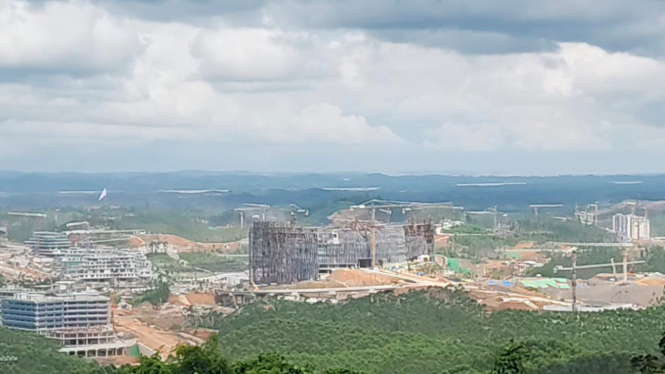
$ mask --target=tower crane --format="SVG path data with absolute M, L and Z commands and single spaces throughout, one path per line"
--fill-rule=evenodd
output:
M 309 215 L 309 210 L 305 209 L 302 208 L 295 204 L 289 204 L 292 209 L 290 213 L 293 222 L 295 223 L 296 221 L 296 215 L 298 214 L 302 214 L 306 217 L 310 216 Z
M 250 212 L 259 211 L 262 213 L 261 217 L 262 221 L 266 221 L 266 213 L 270 208 L 270 206 L 265 204 L 245 203 L 243 205 L 244 207 L 234 209 L 234 211 L 239 212 L 240 216 L 240 222 L 241 230 L 244 226 L 245 212 Z
M 499 212 L 497 206 L 493 206 L 488 208 L 484 211 L 469 211 L 465 212 L 465 216 L 470 214 L 475 215 L 490 215 L 490 213 L 493 217 L 493 231 L 497 231 L 498 229 L 498 218 Z M 507 214 L 503 214 L 502 217 L 507 217 Z
M 534 210 L 534 216 L 537 217 L 538 215 L 538 211 L 539 209 L 550 208 L 558 208 L 563 207 L 563 204 L 531 204 L 528 206 Z
M 372 258 L 372 268 L 376 267 L 376 233 L 377 229 L 376 214 L 377 210 L 388 215 L 388 222 L 392 214 L 392 209 L 401 209 L 403 214 L 409 211 L 413 212 L 415 210 L 433 208 L 443 208 L 454 209 L 454 208 L 451 202 L 439 203 L 428 203 L 412 202 L 394 201 L 377 199 L 373 199 L 358 205 L 351 205 L 348 210 L 361 210 L 368 209 L 371 214 L 371 220 L 369 224 L 363 226 L 364 229 L 369 232 L 370 243 Z
M 35 219 L 35 231 L 39 231 L 40 226 L 42 221 L 43 220 L 47 218 L 47 215 L 43 213 L 37 213 L 15 212 L 7 212 L 8 216 L 17 217 L 22 217 L 31 218 Z
M 576 302 L 577 304 L 577 270 L 584 269 L 588 269 L 608 267 L 612 267 L 614 275 L 616 271 L 614 260 L 612 259 L 611 263 L 583 265 L 579 266 L 577 264 L 577 248 L 574 248 L 571 254 L 572 260 L 572 266 L 570 267 L 555 266 L 552 272 L 556 273 L 560 271 L 571 271 L 572 279 L 572 297 L 573 295 L 572 309 L 573 313 L 577 311 Z M 623 282 L 627 282 L 627 265 L 646 263 L 642 260 L 638 261 L 627 261 L 627 251 L 622 249 L 623 263 Z
M 598 226 L 598 201 L 595 202 L 587 205 L 587 212 L 591 209 L 589 208 L 594 208 L 594 213 L 593 218 L 594 226 Z

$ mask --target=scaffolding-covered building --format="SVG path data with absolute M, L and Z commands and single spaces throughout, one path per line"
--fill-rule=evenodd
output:
M 419 256 L 432 254 L 434 247 L 434 232 L 431 224 L 379 225 L 370 228 L 361 226 L 339 229 L 315 227 L 316 228 L 300 227 L 284 222 L 255 222 L 250 231 L 250 279 L 257 284 L 288 284 L 317 278 L 318 274 L 341 268 L 370 268 L 372 264 L 372 242 L 374 242 L 376 253 L 375 258 L 377 266 L 401 263 Z

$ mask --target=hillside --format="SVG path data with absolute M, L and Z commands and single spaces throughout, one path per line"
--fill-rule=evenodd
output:
M 665 306 L 637 312 L 628 311 L 573 315 L 569 313 L 556 314 L 510 311 L 487 314 L 461 291 L 431 290 L 398 296 L 377 295 L 336 305 L 298 303 L 281 301 L 260 302 L 246 307 L 234 317 L 216 320 L 215 325 L 220 331 L 223 352 L 232 359 L 243 359 L 264 352 L 277 352 L 300 364 L 312 364 L 320 368 L 333 367 L 339 363 L 370 373 L 400 374 L 413 373 L 481 373 L 491 369 L 492 358 L 500 347 L 511 339 L 524 343 L 531 352 L 526 364 L 529 373 L 549 374 L 580 373 L 624 374 L 631 373 L 630 360 L 631 355 L 653 351 L 665 326 Z
M 78 358 L 68 356 L 58 352 L 55 342 L 34 334 L 1 328 L 0 327 L 0 373 L 5 374 L 47 374 L 76 373 L 85 374 L 93 372 L 97 365 Z

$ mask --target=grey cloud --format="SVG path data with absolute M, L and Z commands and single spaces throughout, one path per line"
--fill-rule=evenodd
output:
M 393 42 L 415 44 L 430 48 L 452 49 L 467 54 L 495 54 L 538 51 L 554 51 L 558 47 L 553 41 L 530 37 L 519 38 L 505 33 L 486 31 L 475 31 L 455 29 L 437 29 L 415 30 L 406 31 L 402 30 L 389 29 L 387 30 L 372 30 L 370 34 L 382 40 L 388 40 Z
M 210 17 L 222 17 L 230 23 L 249 25 L 260 25 L 261 17 L 259 10 L 263 8 L 270 0 L 159 0 L 93 0 L 95 4 L 108 9 L 116 14 L 148 20 L 186 22 L 200 24 L 205 24 Z
M 536 51 L 551 48 L 551 42 L 586 42 L 613 51 L 626 51 L 647 55 L 662 55 L 665 51 L 661 36 L 665 30 L 660 25 L 660 16 L 665 13 L 665 2 L 654 0 L 627 1 L 623 0 L 506 0 L 502 1 L 488 0 L 465 1 L 449 0 L 242 0 L 225 1 L 147 0 L 142 1 L 117 0 L 97 2 L 117 13 L 147 19 L 187 22 L 199 25 L 211 25 L 210 19 L 217 19 L 231 25 L 254 26 L 260 25 L 267 19 L 284 29 L 365 29 L 386 40 L 399 42 L 406 41 L 432 47 L 440 47 L 473 53 L 490 53 Z

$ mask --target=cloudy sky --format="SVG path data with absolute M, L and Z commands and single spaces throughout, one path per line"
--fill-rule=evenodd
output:
M 393 173 L 556 174 L 665 172 L 665 2 L 645 0 L 282 0 L 119 0 L 33 1 L 0 0 L 0 169 L 36 171 L 146 171 L 193 170 L 312 171 L 373 171 Z

